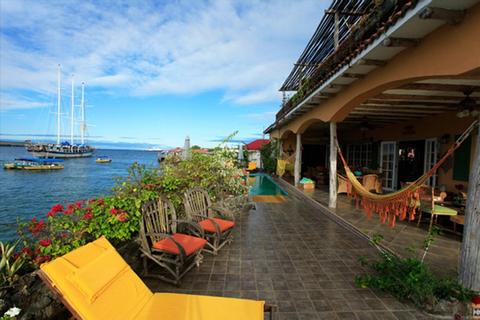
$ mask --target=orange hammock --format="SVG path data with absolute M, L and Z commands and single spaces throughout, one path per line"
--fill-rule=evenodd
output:
M 461 144 L 470 134 L 479 121 L 474 121 L 463 133 L 433 167 L 412 183 L 397 191 L 384 195 L 372 193 L 363 186 L 358 180 L 349 167 L 342 153 L 337 140 L 335 141 L 339 155 L 345 169 L 347 178 L 350 181 L 352 188 L 348 188 L 349 196 L 355 197 L 357 208 L 360 204 L 370 219 L 374 212 L 379 214 L 381 223 L 385 223 L 387 218 L 391 227 L 394 227 L 397 216 L 400 220 L 404 220 L 409 213 L 409 220 L 414 220 L 417 204 L 420 198 L 419 189 L 435 172 L 444 162 Z

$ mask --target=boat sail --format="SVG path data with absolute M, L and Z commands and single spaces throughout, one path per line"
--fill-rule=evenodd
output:
M 75 144 L 74 137 L 74 115 L 75 111 L 74 86 L 74 82 L 72 77 L 71 108 L 71 116 L 70 141 L 65 141 L 61 142 L 61 68 L 58 64 L 58 69 L 57 80 L 58 84 L 57 91 L 57 132 L 56 143 L 27 143 L 26 148 L 33 156 L 41 158 L 76 158 L 91 157 L 95 149 L 85 144 L 85 130 L 86 126 L 85 121 L 84 84 L 82 81 L 81 108 L 80 133 L 80 144 Z

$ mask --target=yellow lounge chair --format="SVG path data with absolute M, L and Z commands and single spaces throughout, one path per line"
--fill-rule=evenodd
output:
M 120 256 L 106 238 L 103 237 L 50 262 L 45 263 L 40 267 L 39 276 L 50 288 L 59 294 L 60 298 L 75 318 L 91 320 L 118 319 L 206 320 L 264 320 L 264 312 L 269 312 L 272 320 L 275 308 L 265 305 L 264 301 L 182 294 L 166 293 L 152 293 L 149 289 Z
M 248 163 L 248 166 L 246 170 L 248 171 L 252 171 L 257 169 L 257 163 L 254 161 L 252 161 Z

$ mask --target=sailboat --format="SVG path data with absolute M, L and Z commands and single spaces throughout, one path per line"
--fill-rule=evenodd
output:
M 74 93 L 74 82 L 72 77 L 71 116 L 70 141 L 61 141 L 61 68 L 59 64 L 57 78 L 58 83 L 57 90 L 57 132 L 56 143 L 27 143 L 26 148 L 34 157 L 45 158 L 76 158 L 91 157 L 95 149 L 85 144 L 85 130 L 86 126 L 85 122 L 84 83 L 82 83 L 81 105 L 80 103 L 81 111 L 80 131 L 81 135 L 79 144 L 76 144 L 74 140 L 74 108 L 75 104 Z

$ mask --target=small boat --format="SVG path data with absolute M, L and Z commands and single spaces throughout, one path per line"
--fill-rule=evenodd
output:
M 96 160 L 97 163 L 108 163 L 112 162 L 112 159 L 108 157 L 104 156 L 100 156 L 102 157 L 98 157 Z
M 64 167 L 62 159 L 51 159 L 29 158 L 19 158 L 11 162 L 4 164 L 4 169 L 19 170 L 56 170 L 65 168 Z

